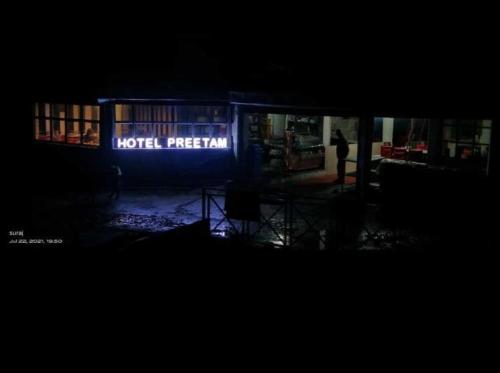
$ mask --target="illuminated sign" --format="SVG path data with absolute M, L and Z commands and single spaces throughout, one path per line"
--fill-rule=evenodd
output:
M 113 138 L 113 148 L 116 149 L 223 149 L 227 148 L 227 138 L 211 138 L 189 137 L 185 138 L 179 137 L 151 137 L 147 138 Z

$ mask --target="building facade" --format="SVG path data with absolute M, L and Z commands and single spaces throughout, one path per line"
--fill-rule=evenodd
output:
M 373 169 L 384 158 L 435 166 L 466 169 L 478 175 L 487 177 L 495 173 L 494 154 L 498 136 L 493 119 L 479 115 L 474 118 L 458 118 L 448 115 L 435 115 L 431 117 L 414 117 L 408 112 L 388 115 L 383 112 L 312 105 L 294 100 L 240 93 L 230 93 L 228 97 L 221 99 L 195 99 L 175 98 L 163 99 L 101 98 L 85 103 L 67 103 L 40 101 L 33 105 L 33 137 L 36 151 L 40 154 L 55 152 L 63 155 L 71 165 L 103 173 L 111 164 L 119 164 L 123 171 L 125 184 L 131 186 L 185 184 L 213 182 L 235 178 L 256 179 L 271 183 L 296 182 L 326 183 L 334 182 L 337 176 L 337 132 L 341 131 L 349 144 L 349 153 L 346 162 L 346 183 L 355 186 L 361 193 L 369 186 Z

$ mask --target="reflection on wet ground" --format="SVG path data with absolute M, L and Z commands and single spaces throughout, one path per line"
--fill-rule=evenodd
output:
M 378 217 L 379 207 L 371 204 L 361 211 L 349 207 L 342 212 L 336 201 L 347 194 L 339 193 L 331 187 L 317 190 L 308 189 L 308 195 L 320 196 L 326 203 L 306 204 L 296 203 L 292 215 L 275 203 L 261 203 L 261 222 L 251 222 L 246 224 L 238 220 L 226 219 L 223 211 L 224 205 L 224 196 L 216 196 L 210 211 L 210 222 L 213 236 L 229 238 L 246 238 L 253 243 L 277 249 L 285 248 L 319 250 L 329 247 L 346 250 L 382 250 L 409 249 L 432 241 L 435 237 L 407 228 L 387 224 Z M 69 244 L 76 244 L 81 247 L 90 247 L 101 246 L 118 237 L 132 234 L 146 235 L 170 230 L 199 221 L 203 218 L 201 188 L 191 189 L 147 190 L 124 191 L 118 200 L 108 200 L 106 194 L 97 194 L 94 205 L 83 196 L 66 195 L 44 200 L 40 199 L 33 201 L 33 218 L 35 229 L 41 232 L 56 232 L 64 236 Z
M 114 214 L 107 223 L 107 226 L 112 228 L 145 232 L 160 232 L 172 229 L 185 225 L 182 221 L 175 221 L 169 218 L 163 216 L 147 215 L 125 214 Z

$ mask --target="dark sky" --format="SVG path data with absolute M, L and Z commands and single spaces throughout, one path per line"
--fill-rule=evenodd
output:
M 165 8 L 118 7 L 105 10 L 89 5 L 63 10 L 62 14 L 33 12 L 27 21 L 30 27 L 18 33 L 11 29 L 7 44 L 5 77 L 23 95 L 29 97 L 50 96 L 87 97 L 134 94 L 158 96 L 171 90 L 224 91 L 228 90 L 271 91 L 293 91 L 323 101 L 342 104 L 382 105 L 389 103 L 420 105 L 455 105 L 462 108 L 464 102 L 477 106 L 495 105 L 489 91 L 498 86 L 498 60 L 492 20 L 478 17 L 471 13 L 458 17 L 451 11 L 440 13 L 433 11 L 420 13 L 413 9 L 406 9 L 399 13 L 371 14 L 371 9 L 355 10 L 347 15 L 335 9 L 317 9 L 316 13 L 301 10 L 291 15 L 256 7 L 251 11 L 241 7 L 212 18 L 211 13 L 182 11 L 173 12 Z

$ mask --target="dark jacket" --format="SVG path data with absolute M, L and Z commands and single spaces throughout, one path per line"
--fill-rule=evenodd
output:
M 348 155 L 349 151 L 349 147 L 346 139 L 342 137 L 340 137 L 337 142 L 336 154 L 338 159 L 345 159 Z

